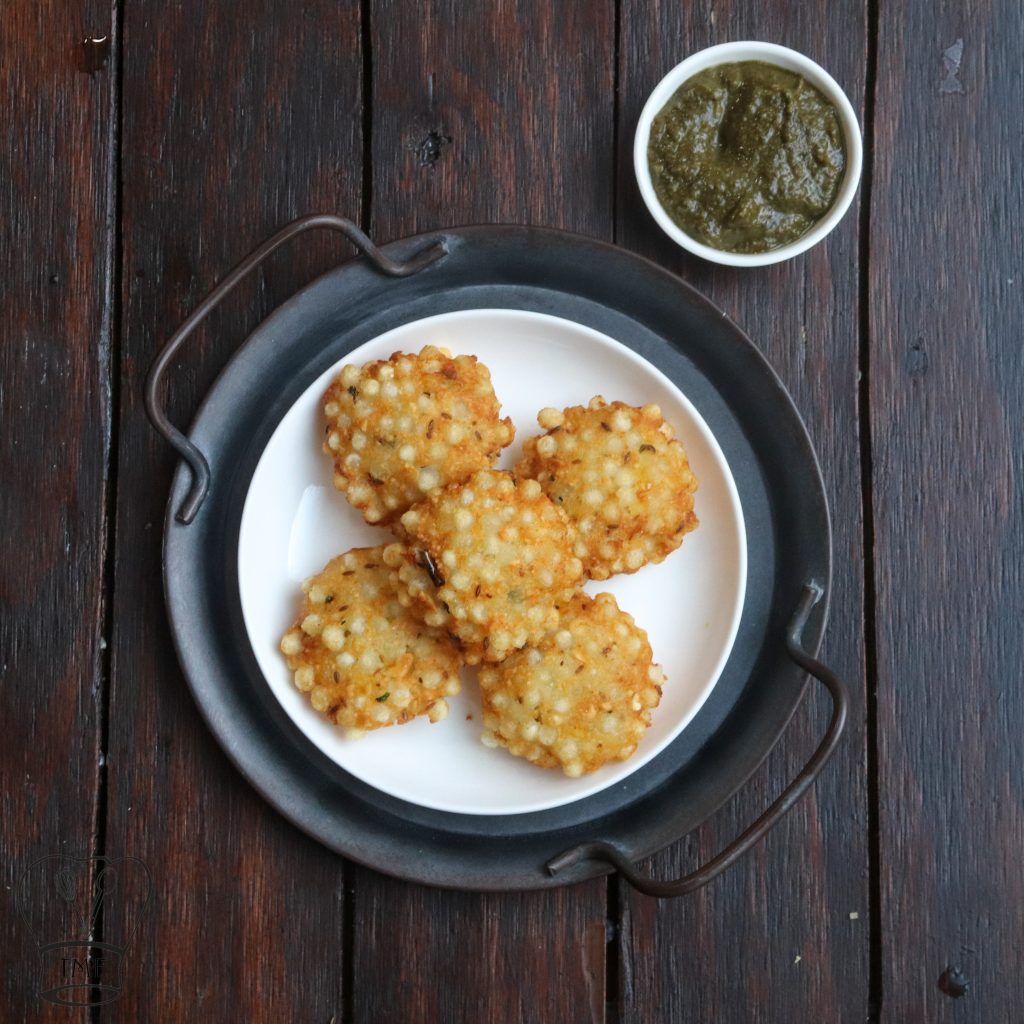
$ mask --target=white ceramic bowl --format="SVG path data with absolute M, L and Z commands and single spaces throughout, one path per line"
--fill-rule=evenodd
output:
M 781 262 L 807 250 L 824 238 L 839 222 L 850 205 L 859 183 L 862 165 L 862 143 L 859 125 L 851 103 L 836 81 L 818 64 L 798 52 L 783 46 L 756 41 L 722 43 L 697 52 L 676 66 L 661 80 L 648 99 L 640 115 L 634 143 L 634 167 L 641 194 L 651 214 L 668 236 L 689 252 L 718 264 L 743 267 L 760 266 Z M 659 201 L 652 182 L 647 155 L 651 126 L 655 117 L 685 81 L 709 67 L 741 61 L 761 61 L 801 74 L 829 100 L 837 111 L 844 134 L 846 150 L 846 171 L 835 201 L 828 214 L 809 231 L 794 242 L 765 253 L 745 254 L 723 251 L 699 242 L 684 231 L 672 220 Z
M 274 431 L 254 473 L 243 512 L 238 549 L 239 586 L 244 619 L 255 655 L 269 686 L 291 719 L 310 741 L 345 770 L 384 792 L 418 805 L 465 814 L 513 814 L 545 809 L 577 800 L 622 781 L 668 745 L 694 717 L 714 687 L 731 650 L 742 611 L 746 580 L 746 540 L 739 497 L 724 455 L 698 411 L 662 372 L 620 343 L 581 324 L 533 312 L 501 309 L 476 309 L 443 314 L 403 325 L 352 351 L 342 362 L 362 362 L 433 344 L 476 355 L 490 368 L 497 395 L 517 428 L 516 440 L 500 461 L 503 469 L 514 465 L 526 437 L 538 432 L 535 416 L 540 407 L 584 404 L 597 393 L 632 404 L 658 403 L 683 442 L 700 484 L 695 500 L 701 524 L 665 562 L 586 587 L 590 594 L 608 590 L 648 633 L 656 658 L 667 674 L 662 701 L 635 756 L 575 780 L 482 745 L 480 703 L 475 680 L 467 669 L 462 695 L 450 699 L 451 714 L 436 726 L 421 718 L 402 726 L 374 731 L 358 742 L 343 739 L 341 730 L 316 713 L 294 684 L 276 644 L 295 617 L 302 579 L 319 571 L 331 557 L 354 546 L 388 543 L 390 535 L 366 524 L 333 488 L 330 463 L 321 452 L 320 400 L 340 363 L 327 369 L 300 397 Z

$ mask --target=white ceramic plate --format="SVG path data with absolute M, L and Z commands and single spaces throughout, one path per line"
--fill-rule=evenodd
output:
M 519 310 L 481 309 L 442 314 L 399 327 L 359 347 L 315 381 L 282 419 L 260 459 L 249 488 L 241 522 L 238 557 L 241 605 L 252 648 L 269 686 L 297 727 L 329 758 L 366 783 L 403 800 L 444 811 L 496 815 L 539 811 L 583 798 L 616 783 L 649 761 L 678 735 L 707 699 L 727 660 L 739 624 L 746 581 L 746 547 L 742 512 L 734 481 L 720 449 L 699 413 L 667 377 L 625 346 L 596 331 L 564 319 Z M 520 453 L 522 439 L 538 432 L 535 416 L 541 407 L 585 404 L 596 394 L 635 405 L 656 402 L 676 429 L 700 483 L 695 502 L 701 526 L 663 563 L 586 587 L 591 594 L 608 590 L 648 633 L 656 659 L 667 673 L 663 699 L 636 754 L 576 780 L 480 744 L 481 714 L 474 673 L 465 669 L 462 694 L 450 700 L 450 717 L 435 726 L 422 718 L 351 741 L 310 707 L 307 698 L 295 688 L 277 643 L 297 616 L 301 580 L 320 571 L 329 559 L 350 548 L 389 542 L 389 533 L 366 524 L 333 487 L 331 462 L 321 453 L 321 397 L 342 364 L 386 358 L 396 351 L 419 351 L 426 343 L 477 356 L 490 368 L 496 393 L 517 428 L 516 442 L 504 452 L 499 467 L 512 468 Z

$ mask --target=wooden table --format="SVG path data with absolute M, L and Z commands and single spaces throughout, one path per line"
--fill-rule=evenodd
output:
M 846 0 L 568 0 L 489 3 L 284 0 L 25 0 L 0 13 L 0 188 L 2 615 L 0 622 L 4 892 L 31 860 L 57 851 L 137 855 L 151 868 L 155 896 L 127 959 L 122 998 L 93 1014 L 96 1021 L 537 1022 L 1009 1022 L 1023 1019 L 1024 701 L 1022 690 L 1024 399 L 1023 5 L 1016 1 Z M 834 522 L 835 578 L 824 654 L 850 682 L 854 712 L 840 751 L 813 792 L 753 854 L 693 898 L 657 903 L 604 879 L 551 893 L 491 896 L 425 890 L 342 861 L 288 825 L 244 783 L 206 730 L 181 678 L 163 611 L 159 542 L 173 457 L 144 419 L 141 385 L 153 353 L 217 278 L 279 224 L 310 210 L 349 214 L 380 240 L 467 222 L 550 224 L 615 242 L 681 273 L 747 330 L 780 372 L 805 418 L 822 461 Z M 824 64 L 848 92 L 863 122 L 867 156 L 858 204 L 828 240 L 801 258 L 760 271 L 733 271 L 687 258 L 662 236 L 642 207 L 631 171 L 632 130 L 647 92 L 683 56 L 714 42 L 750 37 L 789 44 Z M 218 311 L 173 376 L 171 415 L 186 423 L 213 376 L 250 329 L 305 281 L 351 255 L 341 241 L 312 237 L 278 258 Z M 706 859 L 758 813 L 809 754 L 828 708 L 813 699 L 757 776 L 705 826 L 646 865 L 664 877 Z M 23 923 L 6 905 L 1 920 L 4 1021 L 87 1019 L 36 998 L 35 957 Z

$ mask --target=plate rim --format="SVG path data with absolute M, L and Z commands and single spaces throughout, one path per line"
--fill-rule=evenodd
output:
M 724 670 L 733 649 L 741 621 L 746 597 L 748 564 L 746 528 L 742 502 L 728 460 L 712 430 L 694 403 L 667 374 L 639 353 L 612 336 L 564 316 L 513 307 L 478 307 L 446 311 L 407 321 L 365 341 L 314 378 L 280 416 L 267 437 L 249 479 L 242 507 L 236 558 L 238 569 L 237 589 L 247 640 L 269 689 L 298 730 L 332 762 L 367 785 L 394 798 L 423 808 L 447 813 L 485 816 L 530 814 L 550 810 L 583 800 L 623 781 L 651 761 L 680 736 L 707 701 Z M 465 320 L 488 315 L 504 319 L 524 318 L 544 324 L 553 322 L 583 335 L 586 344 L 601 346 L 601 355 L 609 349 L 660 381 L 673 392 L 708 448 L 725 485 L 737 543 L 736 583 L 732 594 L 729 623 L 717 657 L 698 694 L 666 736 L 641 758 L 634 755 L 622 764 L 628 767 L 613 777 L 564 799 L 544 800 L 497 809 L 471 808 L 422 801 L 380 785 L 362 772 L 340 760 L 314 734 L 281 698 L 278 688 L 267 673 L 250 621 L 250 607 L 242 587 L 243 558 L 242 539 L 251 511 L 254 484 L 273 441 L 284 422 L 324 376 L 353 357 L 353 352 L 377 344 L 391 335 L 437 321 Z

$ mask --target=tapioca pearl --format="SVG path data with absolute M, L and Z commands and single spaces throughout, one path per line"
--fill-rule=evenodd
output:
M 356 469 L 361 463 L 361 457 L 355 453 L 349 453 L 344 460 L 344 466 L 350 470 Z
M 481 733 L 480 740 L 483 745 L 492 749 L 497 748 L 500 744 L 493 731 L 487 730 Z
M 343 630 L 339 625 L 332 624 L 323 628 L 321 634 L 321 639 L 324 645 L 328 650 L 336 652 L 341 650 L 345 643 L 345 635 Z
M 469 607 L 469 618 L 476 623 L 483 623 L 487 621 L 488 615 L 487 609 L 485 604 L 481 602 L 476 602 Z
M 441 479 L 439 471 L 434 466 L 429 466 L 421 470 L 417 478 L 417 483 L 421 490 L 425 492 L 432 490 L 440 485 Z
M 480 576 L 483 581 L 489 584 L 495 584 L 500 581 L 502 574 L 501 568 L 495 565 L 489 564 L 482 567 L 480 571 Z
M 476 496 L 474 492 L 468 488 L 460 492 L 458 501 L 464 506 L 472 506 L 476 500 Z
M 303 647 L 301 633 L 298 631 L 292 630 L 282 638 L 280 646 L 281 651 L 286 655 L 292 656 L 300 654 Z
M 574 778 L 578 778 L 582 776 L 583 772 L 583 766 L 581 762 L 577 761 L 572 761 L 563 765 L 562 771 L 567 777 Z
M 601 482 L 601 477 L 597 470 L 593 469 L 585 469 L 581 475 L 583 482 L 590 485 L 595 485 Z
M 593 410 L 598 410 L 604 408 L 606 404 L 602 395 L 597 395 L 592 397 L 588 404 L 588 409 Z
M 413 445 L 409 444 L 405 444 L 400 447 L 398 451 L 399 459 L 404 462 L 411 462 L 415 459 L 416 451 Z
M 348 623 L 349 632 L 354 635 L 359 636 L 364 634 L 366 628 L 365 619 L 361 616 L 357 615 Z
M 449 696 L 457 695 L 460 692 L 461 688 L 460 682 L 457 676 L 450 676 L 444 684 L 444 693 Z
M 336 422 L 338 427 L 343 430 L 347 430 L 352 424 L 352 420 L 350 416 L 342 412 L 337 418 Z
M 641 414 L 645 417 L 652 420 L 660 420 L 663 414 L 660 406 L 654 403 L 647 403 L 641 409 Z
M 348 494 L 349 499 L 352 503 L 357 504 L 368 503 L 372 496 L 372 491 L 369 486 L 361 484 L 354 484 L 349 487 Z
M 634 490 L 629 487 L 622 487 L 617 489 L 616 493 L 616 497 L 621 504 L 627 506 L 632 505 L 636 500 L 636 495 Z
M 541 587 L 546 588 L 551 588 L 554 584 L 554 576 L 551 570 L 546 568 L 539 571 L 537 575 L 537 580 Z
M 365 434 L 360 431 L 355 431 L 352 435 L 350 443 L 355 450 L 358 451 L 364 450 L 367 444 L 367 438 Z
M 463 426 L 459 424 L 453 423 L 448 426 L 446 433 L 447 442 L 453 445 L 459 444 L 465 438 L 465 430 Z
M 522 525 L 528 526 L 533 524 L 536 519 L 535 513 L 530 509 L 524 510 L 519 518 Z
M 428 455 L 431 460 L 435 462 L 443 462 L 449 453 L 449 449 L 443 442 L 436 442 L 428 448 Z
M 558 448 L 558 444 L 555 438 L 549 435 L 545 435 L 538 439 L 536 443 L 536 451 L 541 457 L 548 458 L 554 455 Z
M 612 459 L 605 459 L 602 463 L 601 469 L 606 478 L 612 478 L 618 469 L 618 463 Z
M 324 411 L 325 416 L 332 419 L 338 415 L 340 411 L 340 407 L 337 402 L 332 401 L 325 404 Z
M 604 494 L 599 488 L 591 488 L 584 492 L 582 496 L 583 502 L 588 505 L 594 507 L 600 506 L 604 500 Z
M 631 548 L 627 554 L 625 559 L 625 563 L 628 568 L 634 570 L 639 568 L 645 563 L 645 556 L 643 551 L 638 548 Z
M 342 382 L 347 386 L 355 384 L 358 381 L 361 374 L 360 368 L 352 364 L 343 367 L 341 374 Z
M 539 425 L 544 429 L 549 430 L 563 425 L 565 420 L 563 411 L 550 407 L 545 407 L 538 413 L 537 418 Z
M 510 494 L 515 488 L 513 481 L 507 477 L 502 477 L 497 484 L 498 491 L 503 494 Z M 535 481 L 527 481 L 531 482 L 535 483 Z
M 541 485 L 535 480 L 530 479 L 523 481 L 520 485 L 520 492 L 522 496 L 529 500 L 533 500 L 539 498 L 541 491 Z
M 593 429 L 588 427 L 581 431 L 579 435 L 582 442 L 588 445 L 593 443 L 597 438 L 597 434 Z
M 626 446 L 623 438 L 618 435 L 611 435 L 605 442 L 606 449 L 612 454 L 618 456 L 622 453 Z
M 330 695 L 328 689 L 321 687 L 315 687 L 310 694 L 310 702 L 315 711 L 322 712 L 326 711 L 330 705 Z
M 430 611 L 424 615 L 424 620 L 427 625 L 437 628 L 443 626 L 449 618 L 443 610 L 438 609 Z
M 633 419 L 631 415 L 624 410 L 619 409 L 611 416 L 611 425 L 613 429 L 619 433 L 627 433 L 633 426 Z
M 387 494 L 384 499 L 384 506 L 390 511 L 394 510 L 400 505 L 398 500 L 393 494 Z
M 615 502 L 607 502 L 601 509 L 602 518 L 609 523 L 617 523 L 621 520 L 622 514 L 621 508 Z
M 294 672 L 294 684 L 299 691 L 306 692 L 312 690 L 315 680 L 315 674 L 313 668 L 309 666 L 303 666 Z
M 540 664 L 543 659 L 542 652 L 536 648 L 532 648 L 527 651 L 527 660 L 530 665 L 533 666 Z M 541 611 L 541 617 L 543 617 L 543 612 L 540 608 L 536 610 Z
M 444 699 L 440 699 L 433 704 L 427 711 L 427 716 L 430 722 L 437 723 L 445 719 L 448 715 L 449 711 L 449 707 L 447 703 Z
M 355 657 L 349 652 L 342 652 L 336 656 L 335 661 L 338 666 L 343 669 L 350 669 L 355 663 Z
M 623 468 L 616 471 L 614 475 L 614 482 L 617 487 L 631 487 L 635 485 L 636 481 L 636 477 L 634 473 L 628 469 Z
M 538 738 L 542 744 L 550 747 L 555 741 L 557 737 L 557 732 L 555 728 L 545 724 L 538 729 Z
M 390 720 L 391 714 L 387 707 L 382 704 L 380 704 L 371 710 L 370 714 L 372 719 L 376 722 L 382 724 Z
M 320 616 L 312 612 L 302 620 L 301 627 L 303 632 L 310 636 L 318 636 L 322 628 L 322 620 Z
M 645 439 L 641 437 L 641 435 L 635 431 L 631 431 L 625 435 L 625 441 L 628 447 L 632 449 L 637 449 L 641 444 L 645 443 Z

